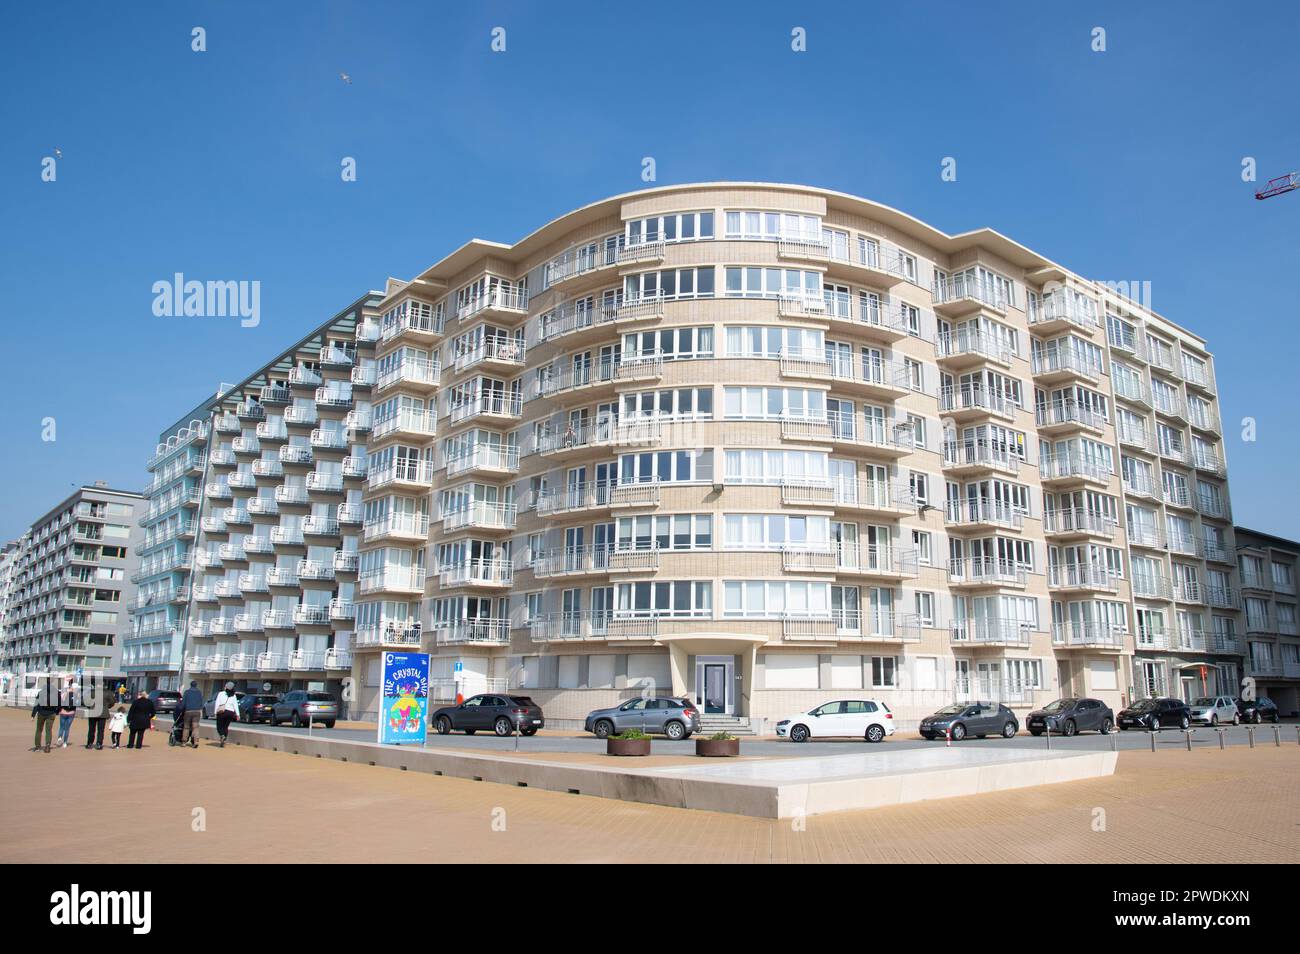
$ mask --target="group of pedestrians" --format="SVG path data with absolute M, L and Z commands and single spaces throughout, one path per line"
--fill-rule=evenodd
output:
M 57 690 L 51 687 L 38 694 L 31 711 L 35 724 L 34 742 L 31 751 L 49 753 L 54 747 L 67 748 L 78 707 L 86 711 L 88 727 L 85 749 L 103 750 L 107 731 L 112 749 L 120 748 L 123 731 L 129 730 L 127 749 L 142 749 L 145 733 L 153 728 L 157 712 L 154 703 L 143 689 L 127 706 L 125 690 L 119 686 L 115 699 L 104 695 L 83 699 L 73 679 L 68 677 L 65 685 Z M 197 730 L 203 714 L 204 701 L 196 681 L 192 681 L 179 702 L 173 717 L 179 743 L 197 748 Z M 239 718 L 239 702 L 233 683 L 227 683 L 214 702 L 217 729 L 221 748 L 226 744 L 230 724 Z M 53 740 L 55 721 L 58 725 L 57 741 Z

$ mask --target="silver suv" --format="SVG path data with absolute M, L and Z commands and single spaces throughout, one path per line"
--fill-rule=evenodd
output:
M 650 734 L 662 734 L 673 740 L 687 739 L 701 728 L 699 710 L 688 699 L 667 697 L 646 700 L 640 698 L 627 701 L 616 707 L 594 710 L 586 717 L 584 729 L 602 739 L 629 729 L 637 729 Z

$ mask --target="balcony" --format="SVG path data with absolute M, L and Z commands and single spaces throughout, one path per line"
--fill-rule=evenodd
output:
M 400 621 L 388 620 L 377 626 L 363 627 L 354 631 L 353 646 L 359 648 L 370 648 L 417 649 L 421 646 L 422 636 L 420 624 L 414 620 Z
M 297 605 L 293 612 L 295 625 L 306 627 L 328 627 L 330 623 L 328 604 L 322 605 L 304 604 Z
M 947 572 L 949 583 L 953 586 L 1006 586 L 1022 588 L 1026 585 L 1028 573 L 1025 567 L 1011 561 L 988 557 L 954 559 L 948 563 Z
M 486 338 L 476 346 L 456 355 L 454 359 L 454 369 L 457 374 L 477 368 L 511 374 L 515 373 L 524 366 L 526 348 L 522 339 L 506 336 L 494 336 Z
M 341 430 L 328 430 L 319 428 L 312 431 L 310 437 L 310 445 L 315 451 L 338 452 L 347 452 L 350 448 L 349 440 L 345 431 Z
M 782 420 L 782 435 L 783 439 L 808 440 L 827 440 L 846 448 L 867 449 L 892 457 L 901 457 L 915 449 L 914 431 L 911 424 L 904 419 L 883 420 L 829 411 L 824 423 L 816 420 Z
M 965 530 L 1003 529 L 1022 530 L 1024 521 L 1024 513 L 1006 504 L 991 499 L 948 500 L 945 509 L 945 524 Z
M 949 318 L 958 318 L 986 308 L 998 313 L 1005 313 L 1007 306 L 1007 300 L 993 288 L 972 276 L 958 275 L 946 281 L 936 282 L 933 291 L 935 312 Z
M 428 517 L 422 514 L 390 514 L 382 518 L 365 522 L 363 528 L 363 540 L 368 543 L 382 539 L 387 539 L 422 543 L 427 540 L 429 525 Z
M 913 614 L 861 613 L 850 611 L 835 611 L 829 616 L 790 616 L 782 618 L 782 640 L 789 642 L 812 642 L 833 643 L 846 641 L 877 642 L 897 644 L 919 641 L 921 625 L 918 617 Z
M 1013 355 L 1009 348 L 998 338 L 977 329 L 958 328 L 952 331 L 939 333 L 936 339 L 936 362 L 949 369 L 956 369 L 994 362 L 1005 367 L 1009 366 Z
M 286 445 L 280 448 L 279 457 L 282 466 L 299 468 L 312 466 L 314 461 L 314 455 L 311 447 L 302 445 Z
M 1063 538 L 1080 537 L 1098 537 L 1112 540 L 1117 530 L 1117 523 L 1115 519 L 1093 511 L 1082 508 L 1064 508 L 1045 511 L 1043 517 L 1044 532 L 1046 536 Z
M 565 458 L 591 449 L 651 446 L 661 443 L 663 422 L 660 418 L 634 419 L 623 421 L 611 418 L 576 424 L 569 420 L 562 425 L 551 423 L 538 436 L 538 453 L 545 457 Z
M 275 499 L 281 508 L 292 507 L 305 507 L 310 505 L 310 499 L 306 486 L 285 484 L 275 488 Z
M 285 408 L 283 415 L 283 420 L 286 426 L 301 427 L 314 427 L 318 421 L 317 408 L 313 405 L 294 405 Z
M 388 438 L 424 442 L 431 440 L 436 435 L 435 414 L 432 408 L 425 409 L 409 407 L 402 407 L 395 413 L 382 418 L 375 417 L 373 421 L 371 441 L 376 442 Z
M 325 652 L 321 651 L 313 652 L 301 649 L 295 649 L 288 655 L 288 670 L 293 671 L 301 671 L 316 672 L 323 671 L 325 667 Z
M 225 469 L 238 465 L 232 448 L 227 448 L 216 448 L 210 453 L 209 458 L 211 465 L 214 469 L 219 468 Z
M 224 520 L 221 516 L 212 515 L 201 518 L 200 525 L 204 533 L 210 535 L 225 535 L 228 531 Z
M 374 387 L 377 381 L 377 369 L 375 365 L 354 366 L 350 373 L 349 379 L 354 389 L 368 389 Z
M 1061 591 L 1118 593 L 1120 576 L 1108 567 L 1091 564 L 1068 563 L 1048 565 L 1048 588 L 1054 590 Z
M 217 433 L 231 435 L 241 434 L 242 426 L 237 416 L 229 413 L 226 413 L 216 419 L 214 426 Z
M 1029 648 L 1032 629 L 1031 624 L 1012 619 L 983 618 L 955 620 L 950 625 L 950 643 L 954 646 L 974 647 Z
M 1192 464 L 1198 470 L 1221 478 L 1226 476 L 1226 469 L 1222 457 L 1216 452 L 1211 450 L 1195 449 L 1191 455 Z
M 353 527 L 362 525 L 364 517 L 364 510 L 360 505 L 354 504 L 339 504 L 336 511 L 338 521 L 341 526 Z
M 1018 477 L 1022 461 L 1009 444 L 978 439 L 944 442 L 941 468 L 955 476 L 999 473 Z
M 238 578 L 238 590 L 244 594 L 255 594 L 268 592 L 268 584 L 265 575 L 261 573 L 246 572 L 240 574 Z
M 328 562 L 309 560 L 300 560 L 297 566 L 297 572 L 300 582 L 332 582 L 335 578 L 335 571 L 332 560 Z
M 836 357 L 829 360 L 824 356 L 818 357 L 782 357 L 781 368 L 783 375 L 796 377 L 831 378 L 838 390 L 886 401 L 896 401 L 913 391 L 910 371 L 903 363 L 881 358 L 860 357 L 852 359 Z
M 372 491 L 391 486 L 395 489 L 407 489 L 424 492 L 432 486 L 433 478 L 433 469 L 429 461 L 405 459 L 396 461 L 388 467 L 368 472 L 366 488 Z
M 293 611 L 288 610 L 265 610 L 262 619 L 264 629 L 271 630 L 290 631 L 294 629 Z
M 1132 578 L 1131 583 L 1132 592 L 1135 597 L 1168 601 L 1172 600 L 1172 588 L 1168 579 L 1162 575 L 1147 573 L 1135 573 Z
M 296 568 L 280 567 L 275 567 L 267 571 L 266 577 L 268 585 L 273 588 L 290 588 L 295 589 L 300 586 L 299 576 Z
M 1098 433 L 1102 432 L 1106 423 L 1105 418 L 1095 411 L 1073 401 L 1055 401 L 1048 404 L 1037 406 L 1035 410 L 1036 423 L 1040 432 L 1047 434 L 1067 433 L 1082 430 Z
M 355 361 L 355 353 L 351 348 L 334 345 L 328 345 L 320 352 L 320 362 L 323 367 L 335 370 L 343 370 L 350 369 Z
M 279 506 L 274 497 L 264 497 L 260 496 L 251 498 L 247 502 L 247 510 L 252 517 L 274 517 L 279 515 Z
M 511 475 L 519 473 L 519 453 L 517 447 L 501 445 L 480 444 L 463 453 L 448 457 L 445 465 L 447 479 L 471 473 L 480 473 L 490 475 Z
M 510 620 L 503 618 L 480 618 L 458 620 L 454 622 L 435 625 L 433 630 L 435 639 L 438 645 L 455 645 L 470 644 L 504 646 L 510 643 Z
M 381 393 L 389 388 L 400 386 L 425 393 L 431 392 L 439 388 L 441 365 L 437 359 L 406 357 L 386 367 L 376 376 L 376 386 Z
M 232 654 L 229 658 L 228 667 L 230 672 L 252 672 L 256 671 L 256 655 L 249 653 Z
M 349 622 L 355 619 L 355 606 L 352 600 L 336 598 L 332 598 L 328 605 L 328 611 L 330 620 L 336 622 Z
M 464 302 L 456 310 L 456 319 L 463 324 L 480 315 L 486 317 L 495 315 L 505 319 L 521 319 L 526 316 L 528 308 L 528 295 L 526 291 L 502 285 L 495 285 L 485 293 Z
M 263 652 L 257 655 L 257 671 L 261 673 L 276 673 L 288 671 L 288 653 Z
M 273 459 L 264 459 L 256 461 L 252 464 L 251 472 L 255 478 L 280 478 L 283 474 L 283 466 L 279 458 Z
M 236 615 L 234 622 L 236 632 L 242 634 L 264 632 L 264 626 L 262 618 L 262 613 L 245 613 Z
M 232 498 L 231 488 L 224 482 L 209 482 L 205 488 L 205 493 L 208 498 L 215 500 L 228 500 Z
M 1013 421 L 1018 407 L 1003 395 L 994 393 L 977 386 L 947 386 L 940 389 L 940 409 L 958 421 L 978 419 L 992 415 Z
M 304 365 L 298 365 L 290 370 L 288 377 L 290 386 L 316 388 L 324 382 L 319 371 Z
M 389 566 L 376 570 L 370 570 L 360 574 L 357 585 L 358 592 L 363 595 L 382 592 L 416 595 L 422 595 L 424 591 L 425 571 L 420 567 Z
M 1052 348 L 1042 348 L 1034 351 L 1031 358 L 1031 372 L 1036 384 L 1046 386 L 1081 381 L 1088 384 L 1096 384 L 1101 374 L 1101 369 L 1095 364 L 1088 360 L 1075 348 L 1059 346 Z
M 830 544 L 820 547 L 786 547 L 782 549 L 782 567 L 787 572 L 809 572 L 896 579 L 916 576 L 919 572 L 918 555 L 915 549 L 861 543 L 857 545 L 847 544 Z
M 220 546 L 219 551 L 223 563 L 234 563 L 247 562 L 247 556 L 243 544 L 225 543 Z
M 1234 589 L 1230 587 L 1218 586 L 1207 586 L 1205 589 L 1206 599 L 1210 607 L 1233 610 L 1240 608 L 1240 603 Z
M 1042 294 L 1036 303 L 1032 299 L 1027 316 L 1028 323 L 1036 333 L 1048 334 L 1078 329 L 1090 335 L 1100 327 L 1093 301 L 1061 288 Z
M 306 490 L 309 495 L 341 495 L 344 490 L 344 481 L 342 472 L 330 472 L 312 471 L 306 475 Z
M 836 508 L 865 511 L 887 516 L 903 515 L 914 512 L 917 505 L 913 492 L 907 483 L 876 481 L 861 478 L 855 482 L 835 481 L 831 483 L 831 500 Z M 783 503 L 786 495 L 783 483 Z
M 517 395 L 509 395 L 501 393 L 487 393 L 450 405 L 450 424 L 455 425 L 474 420 L 480 420 L 486 423 L 513 423 L 522 416 L 522 399 Z M 432 436 L 432 422 L 428 434 Z M 376 424 L 376 435 L 380 425 Z
M 1155 441 L 1153 435 L 1144 427 L 1135 426 L 1127 420 L 1122 419 L 1116 422 L 1116 432 L 1120 443 L 1129 447 L 1136 448 L 1150 454 L 1156 453 Z
M 459 563 L 438 568 L 440 582 L 443 587 L 510 587 L 513 583 L 513 566 L 508 559 L 482 559 L 467 559 Z
M 626 298 L 617 305 L 613 318 L 617 326 L 624 326 L 639 323 L 645 321 L 659 321 L 663 319 L 665 299 L 661 296 L 644 296 L 636 299 L 630 299 Z
M 1061 484 L 1072 484 L 1080 482 L 1088 482 L 1104 486 L 1110 482 L 1111 473 L 1101 462 L 1089 460 L 1079 456 L 1046 454 L 1040 458 L 1040 478 L 1044 483 Z
M 778 317 L 787 318 L 825 320 L 828 312 L 828 303 L 826 297 L 819 297 L 814 294 L 788 294 L 777 297 L 777 311 Z
M 335 552 L 333 559 L 333 567 L 335 575 L 352 575 L 358 572 L 359 564 L 359 556 L 357 552 L 340 550 Z
M 402 337 L 425 344 L 430 344 L 441 338 L 444 328 L 444 317 L 441 309 L 427 302 L 407 298 L 385 315 L 380 333 L 380 341 L 387 343 Z
M 268 443 L 283 443 L 287 441 L 289 436 L 287 428 L 282 421 L 263 421 L 257 425 L 256 433 L 259 440 Z
M 1055 649 L 1094 649 L 1120 651 L 1124 650 L 1125 634 L 1122 629 L 1100 621 L 1091 620 L 1081 621 L 1058 622 L 1052 624 L 1052 641 Z
M 608 573 L 611 546 L 561 547 L 545 551 L 536 557 L 532 563 L 533 575 L 539 579 L 595 573 L 600 574 Z
M 517 504 L 481 501 L 469 501 L 462 507 L 444 514 L 442 518 L 444 532 L 448 533 L 465 529 L 513 530 L 516 524 Z

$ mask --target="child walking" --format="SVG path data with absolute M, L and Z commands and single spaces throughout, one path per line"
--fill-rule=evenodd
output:
M 122 733 L 126 727 L 127 718 L 125 705 L 120 702 L 111 709 L 109 728 L 113 750 L 119 748 Z

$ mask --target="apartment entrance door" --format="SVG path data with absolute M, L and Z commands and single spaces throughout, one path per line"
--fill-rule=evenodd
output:
M 727 656 L 701 656 L 696 658 L 695 687 L 695 702 L 702 712 L 710 714 L 734 714 L 734 658 Z

